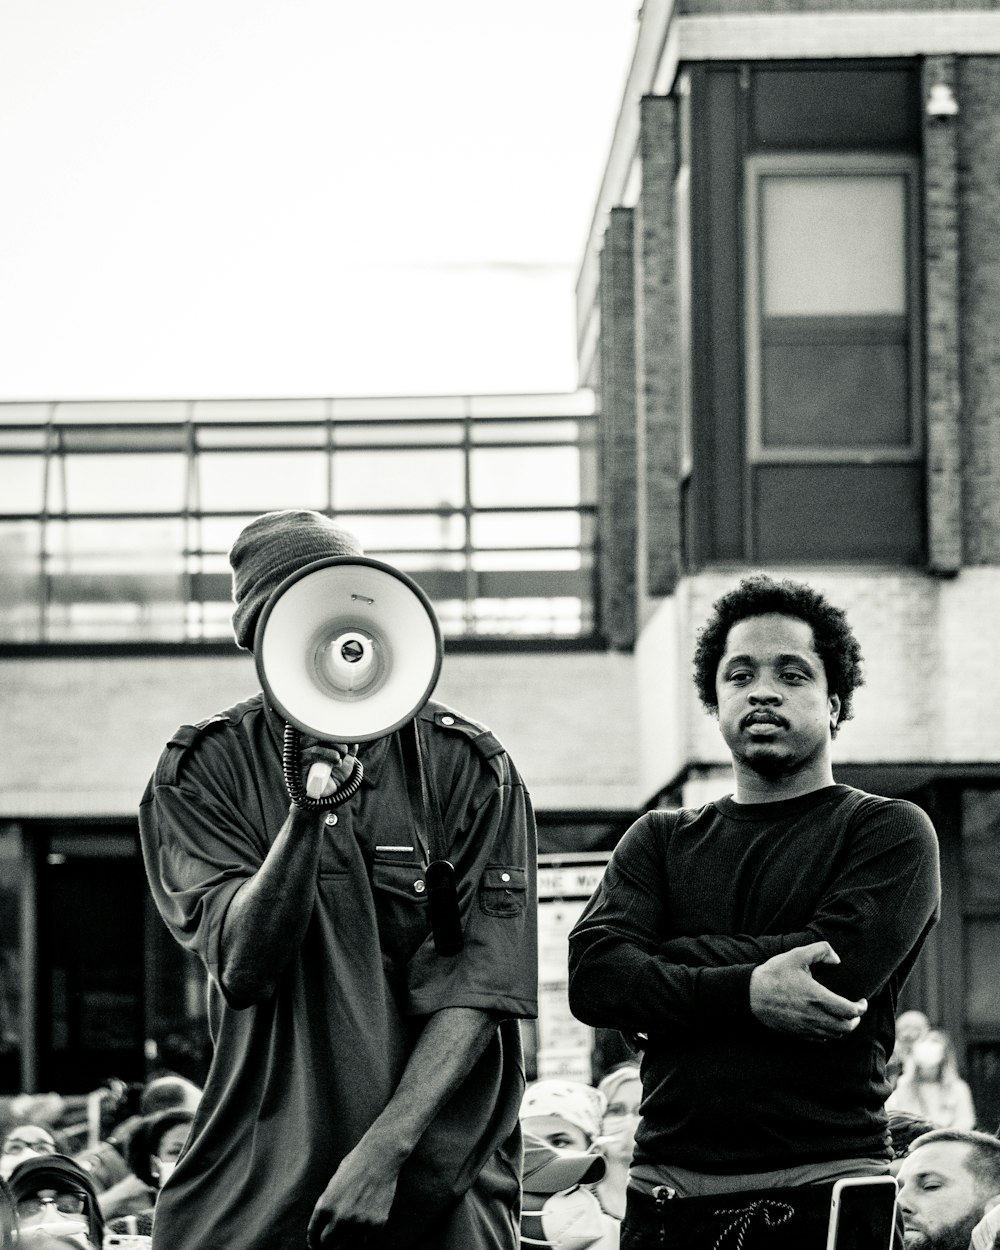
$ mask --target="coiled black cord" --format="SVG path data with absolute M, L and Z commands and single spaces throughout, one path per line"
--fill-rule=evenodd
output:
M 323 798 L 313 798 L 307 794 L 301 780 L 301 740 L 298 731 L 290 724 L 286 722 L 284 730 L 282 760 L 283 776 L 289 796 L 296 806 L 311 811 L 328 810 L 339 806 L 354 796 L 360 787 L 364 776 L 364 770 L 360 759 L 356 759 L 354 768 L 349 778 L 330 795 Z

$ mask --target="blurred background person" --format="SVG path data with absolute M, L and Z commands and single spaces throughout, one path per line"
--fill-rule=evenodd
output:
M 18 1221 L 19 1245 L 27 1250 L 36 1250 L 38 1239 L 62 1238 L 86 1250 L 101 1250 L 105 1224 L 97 1200 L 96 1190 L 88 1173 L 69 1156 L 56 1154 L 31 1158 L 15 1167 L 9 1182 Z
M 41 1125 L 28 1123 L 17 1125 L 7 1131 L 0 1145 L 0 1178 L 6 1180 L 20 1163 L 30 1158 L 62 1152 L 55 1132 Z
M 555 1148 L 582 1151 L 590 1151 L 600 1133 L 606 1102 L 604 1095 L 596 1088 L 578 1081 L 558 1078 L 548 1078 L 534 1081 L 527 1087 L 523 1096 L 519 1116 L 523 1130 Z
M 893 1156 L 889 1166 L 890 1173 L 896 1176 L 913 1142 L 922 1135 L 935 1129 L 935 1125 L 927 1119 L 905 1111 L 889 1111 L 888 1118 Z
M 607 1162 L 605 1174 L 597 1186 L 597 1195 L 603 1209 L 619 1221 L 624 1217 L 628 1173 L 634 1146 L 634 1135 L 639 1122 L 639 1107 L 642 1095 L 641 1073 L 638 1063 L 629 1061 L 619 1064 L 603 1077 L 597 1087 L 606 1102 L 597 1141 Z
M 170 1176 L 188 1138 L 195 1113 L 186 1107 L 175 1106 L 146 1117 L 141 1125 L 132 1135 L 129 1142 L 127 1159 L 135 1185 L 132 1196 L 113 1215 L 107 1202 L 101 1201 L 102 1210 L 108 1221 L 108 1231 L 113 1233 L 151 1236 L 156 1199 L 160 1190 Z M 108 1196 L 100 1194 L 99 1201 Z
M 985 1206 L 985 1214 L 973 1230 L 970 1242 L 970 1250 L 1000 1250 L 1000 1193 L 988 1200 Z
M 914 1043 L 931 1029 L 930 1022 L 927 1016 L 921 1011 L 913 1009 L 900 1013 L 895 1020 L 895 1042 L 893 1051 L 886 1065 L 886 1076 L 894 1088 L 897 1082 Z
M 950 1038 L 942 1029 L 931 1029 L 915 1041 L 905 1062 L 901 1076 L 886 1103 L 886 1111 L 906 1111 L 928 1120 L 938 1128 L 969 1130 L 975 1127 L 976 1115 L 969 1085 L 959 1076 L 953 1045 Z
M 201 1098 L 201 1088 L 188 1079 L 175 1073 L 161 1073 L 146 1082 L 139 1093 L 137 1101 L 138 1113 L 116 1126 L 109 1138 L 109 1144 L 121 1153 L 122 1173 L 106 1188 L 97 1183 L 99 1203 L 106 1220 L 149 1210 L 157 1197 L 159 1188 L 149 1170 L 148 1128 L 156 1116 L 167 1111 L 180 1113 L 174 1122 L 183 1122 L 190 1125 Z M 132 1137 L 136 1134 L 140 1134 L 133 1148 Z
M 16 1218 L 14 1201 L 9 1187 L 4 1179 L 0 1177 L 0 1250 L 13 1250 L 16 1243 Z

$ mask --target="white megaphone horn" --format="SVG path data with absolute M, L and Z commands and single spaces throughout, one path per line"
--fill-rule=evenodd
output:
M 307 806 L 335 807 L 357 791 L 363 772 L 359 762 L 352 777 L 328 798 L 318 799 L 330 772 L 311 774 L 304 799 L 299 797 L 298 734 L 305 734 L 329 743 L 360 743 L 383 737 L 412 719 L 431 695 L 440 673 L 443 649 L 439 624 L 427 595 L 410 577 L 388 564 L 363 557 L 337 556 L 310 563 L 284 580 L 266 603 L 256 629 L 254 651 L 258 675 L 268 701 L 286 720 L 285 779 L 293 798 Z

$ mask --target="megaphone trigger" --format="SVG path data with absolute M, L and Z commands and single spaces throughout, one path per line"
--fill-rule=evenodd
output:
M 332 766 L 329 761 L 319 760 L 311 764 L 306 783 L 306 795 L 313 799 L 321 798 L 326 787 L 330 780 L 332 773 Z

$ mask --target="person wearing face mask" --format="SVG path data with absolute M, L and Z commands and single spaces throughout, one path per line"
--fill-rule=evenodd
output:
M 520 1250 L 542 1247 L 546 1250 L 617 1250 L 619 1243 L 619 1224 L 603 1211 L 593 1191 L 604 1175 L 607 1161 L 600 1155 L 578 1150 L 555 1147 L 525 1131 L 522 1176 L 522 1203 L 520 1233 Z
M 127 1154 L 128 1163 L 138 1183 L 143 1184 L 146 1201 L 142 1203 L 135 1201 L 133 1209 L 110 1220 L 107 1226 L 110 1233 L 151 1236 L 156 1198 L 172 1173 L 189 1135 L 194 1113 L 190 1108 L 176 1106 L 146 1117 L 130 1138 Z
M 60 1154 L 31 1157 L 17 1166 L 11 1174 L 9 1185 L 17 1216 L 19 1235 L 18 1245 L 24 1250 L 31 1250 L 56 1238 L 82 1250 L 100 1250 L 103 1241 L 104 1223 L 93 1182 L 85 1170 L 71 1158 Z
M 17 1165 L 29 1158 L 50 1155 L 59 1152 L 59 1146 L 53 1133 L 42 1125 L 22 1124 L 9 1129 L 0 1146 L 0 1178 L 7 1180 Z
M 607 1100 L 597 1142 L 607 1162 L 607 1169 L 596 1190 L 602 1209 L 620 1221 L 624 1217 L 629 1168 L 635 1143 L 635 1132 L 639 1122 L 639 1106 L 642 1096 L 641 1069 L 636 1062 L 627 1061 L 618 1065 L 605 1075 L 597 1087 Z
M 932 1029 L 914 1042 L 898 1082 L 886 1104 L 887 1111 L 905 1111 L 920 1116 L 939 1128 L 969 1130 L 976 1126 L 976 1113 L 969 1085 L 959 1076 L 952 1041 L 944 1031 Z
M 526 1088 L 521 1104 L 519 1116 L 523 1129 L 557 1149 L 585 1152 L 590 1150 L 601 1131 L 601 1122 L 606 1104 L 605 1096 L 595 1088 L 579 1081 L 557 1078 L 547 1078 L 534 1081 Z

